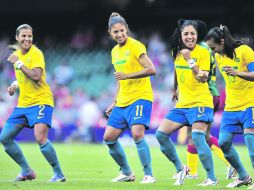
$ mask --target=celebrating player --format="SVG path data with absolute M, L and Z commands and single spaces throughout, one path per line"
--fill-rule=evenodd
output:
M 197 22 L 192 20 L 185 20 L 183 23 L 179 24 L 178 29 L 173 34 L 172 38 L 173 39 L 171 46 L 176 46 L 177 48 L 173 50 L 173 54 L 175 66 L 177 81 L 179 92 L 178 101 L 175 108 L 170 111 L 159 127 L 156 133 L 156 136 L 160 144 L 161 151 L 174 165 L 177 171 L 177 173 L 175 185 L 183 185 L 185 176 L 189 173 L 189 168 L 182 164 L 177 154 L 173 142 L 168 136 L 178 129 L 186 125 L 192 127 L 192 138 L 198 152 L 199 157 L 207 174 L 207 179 L 199 185 L 204 186 L 216 185 L 218 183 L 214 173 L 213 161 L 210 149 L 206 141 L 206 132 L 209 125 L 213 120 L 213 101 L 207 83 L 208 75 L 210 68 L 210 56 L 208 50 L 197 44 L 197 40 L 198 36 L 197 31 Z
M 13 95 L 19 86 L 20 92 L 17 107 L 16 107 L 4 126 L 0 136 L 0 140 L 4 147 L 6 152 L 22 169 L 21 173 L 16 177 L 15 181 L 21 181 L 32 180 L 36 178 L 36 174 L 30 167 L 20 148 L 14 139 L 19 132 L 25 127 L 34 128 L 34 135 L 42 153 L 48 162 L 53 167 L 54 174 L 50 181 L 51 182 L 63 182 L 66 180 L 61 170 L 55 150 L 53 146 L 47 137 L 48 130 L 51 126 L 52 115 L 54 103 L 52 93 L 49 86 L 46 81 L 46 74 L 45 63 L 43 54 L 33 43 L 33 31 L 32 27 L 26 24 L 23 24 L 18 27 L 16 31 L 16 38 L 17 44 L 11 46 L 18 49 L 8 57 L 8 61 L 13 64 L 17 81 L 12 84 L 8 89 L 9 94 Z
M 253 97 L 254 89 L 254 54 L 252 49 L 241 41 L 234 39 L 226 26 L 213 27 L 208 33 L 206 37 L 207 43 L 212 50 L 216 52 L 215 57 L 217 64 L 226 84 L 226 100 L 220 128 L 219 140 L 219 144 L 223 152 L 225 157 L 228 161 L 236 170 L 239 176 L 235 181 L 227 185 L 227 187 L 237 187 L 251 184 L 252 180 L 244 168 L 238 154 L 232 145 L 233 138 L 236 133 L 244 133 L 244 138 L 248 149 L 251 162 L 254 168 L 254 101 Z
M 220 98 L 216 83 L 216 65 L 215 63 L 213 54 L 211 50 L 205 42 L 203 41 L 207 32 L 207 27 L 206 23 L 200 20 L 195 20 L 197 23 L 198 36 L 197 43 L 201 46 L 207 48 L 210 53 L 210 71 L 208 76 L 208 80 L 207 80 L 209 88 L 210 91 L 213 96 L 214 112 L 218 111 L 220 102 Z M 198 153 L 196 148 L 192 140 L 191 135 L 191 129 L 189 126 L 187 129 L 188 136 L 187 161 L 187 166 L 189 166 L 190 172 L 186 177 L 186 178 L 193 179 L 197 179 L 198 177 Z M 227 174 L 226 179 L 230 179 L 234 177 L 236 173 L 234 168 L 230 165 L 224 157 L 223 153 L 218 144 L 218 139 L 210 134 L 211 123 L 208 127 L 207 131 L 206 138 L 207 143 L 213 152 L 226 164 L 227 168 Z M 177 84 L 174 84 L 175 87 L 172 100 L 173 102 L 177 101 L 178 97 L 177 92 Z M 183 23 L 184 21 L 183 19 L 179 19 L 179 24 Z M 171 47 L 173 49 L 177 47 Z M 176 79 L 174 82 L 177 83 Z M 174 41 L 174 39 L 171 40 Z
M 112 63 L 116 71 L 114 75 L 117 80 L 117 87 L 115 99 L 112 105 L 107 108 L 106 112 L 109 116 L 108 122 L 104 136 L 104 142 L 108 145 L 110 154 L 115 161 L 119 166 L 121 170 L 120 175 L 112 180 L 112 182 L 134 181 L 135 177 L 127 161 L 125 153 L 122 146 L 118 141 L 118 138 L 124 129 L 130 129 L 137 148 L 139 157 L 144 171 L 144 177 L 141 183 L 155 183 L 156 181 L 152 174 L 151 157 L 149 148 L 144 138 L 144 131 L 149 128 L 150 119 L 153 97 L 153 93 L 149 76 L 155 75 L 156 71 L 151 61 L 147 55 L 145 46 L 140 42 L 128 36 L 128 26 L 124 18 L 117 13 L 112 13 L 109 19 L 108 28 L 110 35 L 117 44 L 112 50 Z

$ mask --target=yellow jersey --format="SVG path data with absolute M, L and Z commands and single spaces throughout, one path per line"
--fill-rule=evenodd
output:
M 228 57 L 225 55 L 221 55 L 217 53 L 216 52 L 215 58 L 218 65 L 218 67 L 225 81 L 226 87 L 225 86 L 226 95 L 225 106 L 224 110 L 227 111 L 238 111 L 246 109 L 246 108 L 254 106 L 254 101 L 253 97 L 254 93 L 254 82 L 249 81 L 242 79 L 238 77 L 227 75 L 224 70 L 224 67 L 227 66 L 233 67 L 233 68 L 242 72 L 248 72 L 247 65 L 252 62 L 254 62 L 254 53 L 252 49 L 248 46 L 246 45 L 242 45 L 236 48 L 235 49 L 235 57 L 232 59 Z
M 111 52 L 112 59 L 112 63 L 114 67 L 116 72 L 122 72 L 126 74 L 136 72 L 143 70 L 143 66 L 139 62 L 138 60 L 142 54 L 146 54 L 146 49 L 144 45 L 140 42 L 130 37 L 128 37 L 126 44 L 123 46 L 119 46 L 119 44 L 114 47 Z M 129 105 L 140 99 L 144 99 L 146 100 L 153 101 L 153 93 L 149 76 L 143 78 L 133 79 L 119 80 L 120 87 L 119 90 L 116 101 L 116 106 L 120 107 L 124 107 Z
M 53 96 L 49 86 L 46 81 L 45 64 L 43 53 L 35 46 L 33 44 L 30 50 L 25 54 L 23 56 L 20 50 L 16 50 L 14 53 L 23 63 L 27 68 L 32 69 L 38 67 L 42 69 L 43 70 L 42 74 L 41 79 L 38 83 L 36 83 L 30 79 L 20 70 L 14 68 L 15 70 L 15 74 L 18 81 L 20 92 L 18 100 L 18 104 L 17 107 L 28 107 L 32 106 L 45 104 L 46 105 L 54 106 Z
M 199 82 L 194 76 L 187 62 L 184 58 L 182 54 L 178 54 L 174 62 L 175 64 L 175 68 L 177 76 L 178 87 L 179 93 L 178 101 L 176 105 L 176 108 L 186 108 L 199 107 L 203 106 L 213 108 L 213 98 L 209 90 L 208 84 L 207 82 L 203 83 Z M 209 51 L 205 48 L 200 46 L 201 45 L 196 45 L 194 49 L 192 50 L 190 54 L 192 59 L 194 59 L 196 63 L 200 70 L 206 71 L 210 72 L 210 55 Z

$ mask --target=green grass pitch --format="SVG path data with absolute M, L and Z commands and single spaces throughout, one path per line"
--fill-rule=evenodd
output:
M 125 147 L 126 153 L 130 164 L 136 176 L 136 181 L 127 183 L 110 183 L 109 181 L 119 174 L 118 168 L 108 153 L 108 149 L 106 145 L 72 144 L 54 144 L 63 170 L 68 181 L 64 183 L 49 183 L 47 182 L 53 174 L 51 168 L 42 155 L 37 144 L 20 144 L 21 147 L 27 159 L 31 166 L 37 174 L 36 180 L 23 182 L 12 182 L 20 170 L 16 163 L 13 162 L 7 155 L 2 147 L 0 150 L 0 190 L 123 190 L 127 189 L 132 190 L 185 190 L 205 189 L 203 190 L 216 189 L 223 190 L 230 181 L 225 179 L 226 173 L 226 165 L 214 155 L 215 169 L 216 175 L 219 180 L 219 185 L 215 187 L 199 187 L 196 185 L 205 179 L 205 174 L 202 168 L 201 164 L 199 164 L 199 180 L 194 180 L 186 179 L 184 185 L 180 186 L 173 186 L 174 180 L 172 177 L 175 173 L 175 170 L 173 164 L 169 162 L 161 152 L 160 153 L 159 147 L 151 147 L 152 161 L 154 175 L 157 180 L 157 184 L 140 184 L 139 182 L 143 177 L 142 167 L 138 158 L 137 152 L 135 147 Z M 253 174 L 253 170 L 248 155 L 247 150 L 245 146 L 238 146 L 237 149 L 244 164 L 250 174 Z M 186 160 L 186 146 L 177 146 L 177 150 L 181 159 L 185 164 Z M 247 189 L 245 186 L 237 189 Z

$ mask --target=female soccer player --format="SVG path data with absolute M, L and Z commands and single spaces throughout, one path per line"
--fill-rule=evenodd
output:
M 177 47 L 173 52 L 179 94 L 178 101 L 175 108 L 170 111 L 157 130 L 156 135 L 161 147 L 161 150 L 170 161 L 174 164 L 177 171 L 177 179 L 174 185 L 183 185 L 185 176 L 189 173 L 189 168 L 183 165 L 177 154 L 173 143 L 169 137 L 174 131 L 186 125 L 192 127 L 192 138 L 198 152 L 199 157 L 207 174 L 207 179 L 199 185 L 204 186 L 216 185 L 218 183 L 214 173 L 213 161 L 210 149 L 205 138 L 208 126 L 213 120 L 213 100 L 208 87 L 207 81 L 210 68 L 210 56 L 208 50 L 197 44 L 197 22 L 190 20 L 185 20 L 178 28 L 177 32 L 174 32 L 172 39 L 176 39 L 171 43 L 176 43 Z M 175 44 L 171 44 L 171 46 L 175 46 Z
M 227 185 L 227 187 L 237 187 L 251 184 L 252 180 L 244 168 L 239 158 L 238 154 L 232 145 L 234 134 L 243 132 L 245 141 L 248 148 L 249 154 L 253 168 L 254 166 L 254 101 L 253 97 L 254 89 L 254 54 L 252 49 L 241 41 L 239 41 L 233 38 L 227 26 L 213 27 L 208 33 L 206 37 L 206 41 L 210 48 L 216 53 L 215 58 L 219 69 L 225 81 L 226 87 L 226 100 L 220 128 L 219 140 L 219 144 L 223 152 L 225 157 L 228 161 L 236 170 L 239 176 L 235 181 Z
M 204 41 L 203 41 L 207 32 L 207 27 L 206 23 L 200 20 L 195 20 L 197 23 L 198 37 L 197 42 L 200 46 L 204 47 L 209 50 L 210 56 L 210 71 L 208 75 L 208 80 L 207 80 L 209 88 L 210 91 L 213 96 L 214 112 L 218 111 L 219 107 L 220 99 L 219 92 L 217 88 L 216 81 L 216 67 L 215 63 L 214 58 L 210 49 Z M 188 141 L 187 156 L 187 165 L 190 169 L 190 173 L 186 176 L 186 178 L 193 179 L 197 179 L 198 177 L 198 153 L 196 148 L 191 138 L 191 129 L 189 126 L 187 131 L 189 139 Z M 210 134 L 210 130 L 211 126 L 210 124 L 207 131 L 206 140 L 209 146 L 214 153 L 226 164 L 227 168 L 227 179 L 230 179 L 235 176 L 235 172 L 234 168 L 230 166 L 226 159 L 224 157 L 223 153 L 218 144 L 218 139 Z M 174 89 L 173 98 L 172 97 L 173 102 L 177 101 L 178 98 L 177 93 L 177 89 Z M 179 19 L 178 23 L 181 25 L 184 21 L 183 19 Z M 177 84 L 174 84 L 175 88 L 177 88 Z M 173 49 L 177 47 L 171 47 Z M 176 80 L 173 82 L 177 82 Z M 173 38 L 172 41 L 174 40 Z
M 124 129 L 130 129 L 137 148 L 139 157 L 144 170 L 144 177 L 141 183 L 155 183 L 156 181 L 152 174 L 151 157 L 149 148 L 144 138 L 144 131 L 149 128 L 150 119 L 153 97 L 153 93 L 149 76 L 154 75 L 156 72 L 152 62 L 147 55 L 145 46 L 140 42 L 128 36 L 128 26 L 124 18 L 117 13 L 112 13 L 109 19 L 108 26 L 108 31 L 110 35 L 117 44 L 112 50 L 111 54 L 112 56 L 112 63 L 116 71 L 114 75 L 117 80 L 117 87 L 115 99 L 112 105 L 107 108 L 106 112 L 109 116 L 108 123 L 104 135 L 104 142 L 108 145 L 110 154 L 115 161 L 119 166 L 121 170 L 120 175 L 112 180 L 112 182 L 134 181 L 135 177 L 127 161 L 125 153 L 122 146 L 118 141 L 118 138 Z
M 15 181 L 19 181 L 32 180 L 36 178 L 36 174 L 30 167 L 27 161 L 18 145 L 14 140 L 17 134 L 25 127 L 34 128 L 34 135 L 40 147 L 41 152 L 52 167 L 54 172 L 53 176 L 50 180 L 50 182 L 63 182 L 66 180 L 61 170 L 55 150 L 47 137 L 48 130 L 51 126 L 52 115 L 54 103 L 52 93 L 49 86 L 46 82 L 45 63 L 43 54 L 33 43 L 33 31 L 32 27 L 26 24 L 21 24 L 16 31 L 16 38 L 17 44 L 12 46 L 18 49 L 8 57 L 8 61 L 13 64 L 17 81 L 12 84 L 8 89 L 10 95 L 14 94 L 18 84 L 20 92 L 17 106 L 7 121 L 1 133 L 0 138 L 6 152 L 22 169 L 21 173 L 16 177 Z

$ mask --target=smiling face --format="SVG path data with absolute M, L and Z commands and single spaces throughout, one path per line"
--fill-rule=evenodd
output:
M 33 40 L 33 36 L 32 31 L 31 29 L 20 29 L 19 33 L 16 35 L 16 39 L 20 48 L 22 52 L 23 53 L 24 53 L 28 52 L 32 45 Z
M 186 48 L 190 49 L 194 49 L 195 46 L 197 41 L 197 32 L 195 28 L 191 25 L 188 25 L 186 26 L 182 29 L 181 34 L 182 41 Z
M 217 42 L 216 44 L 213 38 L 210 39 L 206 41 L 207 44 L 211 49 L 213 51 L 220 54 L 223 54 L 224 48 L 224 41 L 222 38 L 221 41 L 219 44 Z
M 112 25 L 109 31 L 110 34 L 114 41 L 115 41 L 121 46 L 125 44 L 127 40 L 128 36 L 127 33 L 127 29 L 125 25 L 121 23 L 117 23 L 113 25 Z

